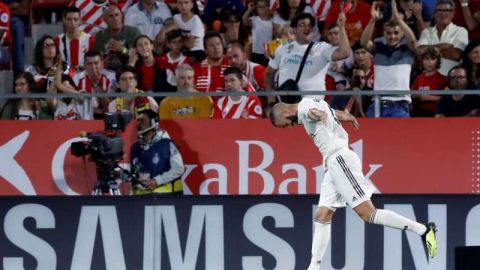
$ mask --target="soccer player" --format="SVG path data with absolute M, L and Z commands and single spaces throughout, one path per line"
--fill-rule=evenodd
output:
M 320 269 L 320 264 L 329 242 L 331 230 L 331 221 L 336 209 L 344 206 L 348 203 L 364 222 L 387 226 L 393 228 L 411 231 L 421 236 L 427 253 L 427 258 L 436 256 L 436 228 L 434 223 L 422 224 L 409 219 L 389 210 L 375 208 L 371 200 L 372 189 L 367 184 L 361 168 L 361 163 L 357 154 L 348 148 L 348 135 L 339 121 L 351 122 L 355 128 L 359 127 L 356 118 L 350 114 L 345 112 L 332 110 L 324 100 L 306 97 L 296 104 L 277 103 L 269 113 L 270 120 L 274 126 L 282 128 L 289 128 L 297 124 L 302 124 L 306 131 L 320 151 L 324 159 L 323 163 L 326 169 L 325 177 L 322 183 L 319 202 L 314 221 L 314 233 L 312 247 L 312 257 L 308 270 Z

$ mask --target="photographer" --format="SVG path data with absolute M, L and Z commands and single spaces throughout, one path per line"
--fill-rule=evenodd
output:
M 137 195 L 154 193 L 161 194 L 183 194 L 181 177 L 185 170 L 181 154 L 176 146 L 171 139 L 165 137 L 162 131 L 158 130 L 157 125 L 158 120 L 157 113 L 151 110 L 143 110 L 138 113 L 137 123 L 138 137 L 138 141 L 132 145 L 130 153 L 130 162 L 132 171 L 138 171 L 140 184 L 133 186 L 133 194 Z

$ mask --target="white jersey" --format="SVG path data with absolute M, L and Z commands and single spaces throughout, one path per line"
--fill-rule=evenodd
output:
M 155 7 L 152 12 L 147 14 L 144 9 L 140 1 L 132 6 L 128 8 L 125 17 L 125 25 L 133 26 L 138 28 L 142 34 L 149 36 L 150 38 L 154 40 L 159 32 L 162 30 L 164 23 L 167 19 L 172 17 L 170 10 L 166 4 L 162 2 L 154 2 Z
M 332 63 L 332 55 L 336 48 L 325 42 L 315 42 L 310 51 L 305 63 L 305 65 L 298 84 L 300 90 L 305 91 L 316 91 L 325 90 L 325 78 L 331 61 Z M 278 70 L 278 85 L 289 79 L 295 79 L 308 44 L 300 44 L 293 40 L 282 44 L 275 52 L 274 58 L 270 60 L 269 65 L 273 69 Z M 323 96 L 319 96 L 319 98 L 323 98 Z
M 348 148 L 348 135 L 335 115 L 334 111 L 323 99 L 303 98 L 298 105 L 298 122 L 303 125 L 305 129 L 321 153 L 325 162 L 334 153 L 344 148 Z M 327 115 L 326 125 L 323 122 L 311 120 L 308 116 L 308 111 L 313 108 L 325 112 Z
M 264 20 L 257 16 L 251 16 L 252 34 L 252 52 L 258 54 L 264 54 L 265 50 L 265 45 L 273 39 L 273 25 L 272 20 Z
M 182 21 L 181 14 L 177 14 L 173 17 L 176 24 L 181 31 L 183 36 L 188 38 L 192 36 L 196 38 L 193 47 L 189 50 L 191 51 L 204 50 L 203 43 L 203 39 L 205 32 L 203 23 L 198 15 L 194 15 L 191 19 L 187 21 Z

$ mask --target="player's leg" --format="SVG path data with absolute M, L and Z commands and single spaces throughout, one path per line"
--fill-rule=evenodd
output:
M 376 209 L 370 199 L 372 192 L 371 186 L 367 182 L 361 170 L 360 161 L 354 151 L 342 151 L 339 155 L 335 157 L 335 161 L 329 162 L 329 168 L 332 172 L 338 191 L 352 208 L 365 222 L 387 226 L 393 228 L 407 230 L 414 232 L 423 237 L 425 245 L 428 247 L 428 253 L 432 258 L 435 254 L 436 247 L 435 236 L 435 229 L 434 224 L 425 225 L 412 220 L 390 210 L 382 209 Z M 431 241 L 426 241 L 427 237 Z
M 320 269 L 320 265 L 323 257 L 325 253 L 327 247 L 330 241 L 331 229 L 331 223 L 334 211 L 324 206 L 319 206 L 316 211 L 314 222 L 314 233 L 312 243 L 312 247 L 311 251 L 312 255 L 310 264 L 307 270 L 316 270 Z
M 307 270 L 316 270 L 320 269 L 320 264 L 330 240 L 331 228 L 331 223 L 333 215 L 336 209 L 340 207 L 344 207 L 346 203 L 341 197 L 335 189 L 329 172 L 326 172 L 324 179 L 322 183 L 320 196 L 318 206 L 315 213 L 314 224 L 314 233 L 312 243 L 312 250 L 311 248 L 312 255 L 310 264 Z
M 407 218 L 391 210 L 381 209 L 375 208 L 370 199 L 353 208 L 356 213 L 367 223 L 376 224 L 398 229 L 411 231 L 421 236 L 427 253 L 427 258 L 429 257 L 433 258 L 436 254 L 436 228 L 434 223 L 422 224 Z

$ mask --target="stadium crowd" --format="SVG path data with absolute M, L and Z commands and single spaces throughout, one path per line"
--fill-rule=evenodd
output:
M 63 33 L 55 36 L 46 35 L 37 40 L 32 53 L 33 63 L 25 67 L 23 41 L 27 27 L 21 18 L 11 15 L 21 0 L 0 1 L 0 64 L 2 69 L 13 69 L 15 76 L 13 93 L 80 93 L 204 92 L 227 91 L 235 92 L 274 91 L 286 81 L 295 79 L 300 90 L 359 91 L 392 90 L 480 90 L 480 0 L 406 0 L 391 0 L 371 2 L 364 0 L 167 0 L 110 1 L 76 0 L 62 10 Z M 237 94 L 225 97 L 183 96 L 162 98 L 142 97 L 93 98 L 11 99 L 0 108 L 0 119 L 101 119 L 105 113 L 131 111 L 134 115 L 145 109 L 158 110 L 160 119 L 179 118 L 262 118 L 278 99 Z M 407 117 L 480 116 L 480 95 L 401 95 L 380 96 L 381 117 Z M 330 96 L 325 97 L 333 108 L 350 112 L 358 117 L 373 117 L 372 96 Z

